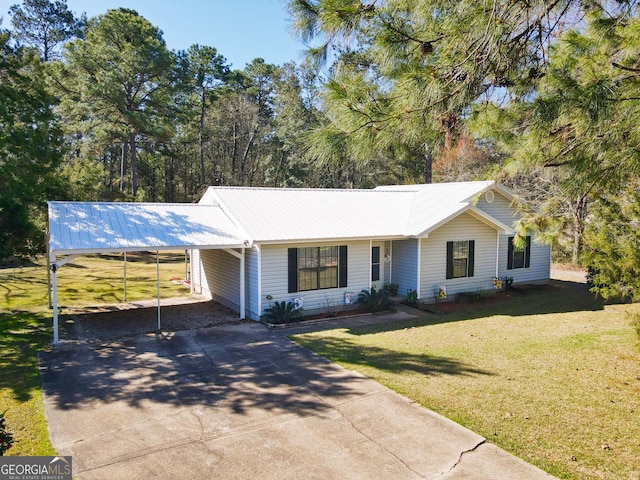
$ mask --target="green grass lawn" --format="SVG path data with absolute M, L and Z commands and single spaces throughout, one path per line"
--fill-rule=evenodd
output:
M 51 311 L 48 307 L 46 263 L 39 263 L 20 268 L 0 269 L 0 412 L 7 410 L 6 415 L 8 430 L 13 433 L 17 442 L 9 451 L 8 455 L 51 455 L 55 453 L 49 439 L 43 405 L 36 353 L 48 347 L 52 339 L 52 326 Z M 122 255 L 80 257 L 58 270 L 59 304 L 65 306 L 78 306 L 121 302 L 123 297 L 123 268 Z M 129 254 L 127 265 L 127 300 L 132 301 L 155 298 L 157 294 L 155 254 Z M 179 253 L 162 253 L 160 259 L 161 298 L 167 298 L 189 294 L 188 289 L 171 282 L 172 278 L 184 278 L 184 255 Z
M 526 290 L 464 306 L 443 315 L 424 314 L 417 320 L 365 328 L 325 331 L 293 336 L 296 342 L 348 368 L 356 370 L 421 404 L 469 428 L 517 456 L 561 478 L 592 479 L 639 479 L 640 475 L 640 343 L 632 323 L 632 315 L 640 314 L 640 305 L 603 305 L 596 302 L 585 288 L 559 282 L 548 287 Z

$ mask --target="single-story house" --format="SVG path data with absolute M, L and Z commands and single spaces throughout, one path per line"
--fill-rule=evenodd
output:
M 199 204 L 219 206 L 242 231 L 242 236 L 248 240 L 244 253 L 244 312 L 248 318 L 258 320 L 273 301 L 290 301 L 311 312 L 352 302 L 363 289 L 383 288 L 385 284 L 396 284 L 401 296 L 412 290 L 421 302 L 435 302 L 436 296 L 451 298 L 462 292 L 476 292 L 495 289 L 494 279 L 512 278 L 514 283 L 547 283 L 550 277 L 551 247 L 534 242 L 531 234 L 524 237 L 524 245 L 514 244 L 514 225 L 520 217 L 513 204 L 514 196 L 508 189 L 492 181 L 380 187 L 370 190 L 338 189 L 302 189 L 209 187 Z M 192 282 L 197 290 L 236 310 L 240 310 L 239 257 L 218 249 L 195 250 L 192 261 Z
M 512 278 L 514 283 L 547 283 L 550 275 L 550 246 L 534 242 L 533 233 L 514 245 L 514 226 L 520 217 L 514 205 L 514 195 L 503 186 L 492 181 L 479 181 L 422 185 L 386 186 L 371 189 L 294 189 L 238 187 L 209 187 L 198 204 L 127 203 L 103 202 L 49 202 L 48 237 L 48 260 L 51 266 L 54 299 L 56 291 L 56 270 L 75 256 L 89 253 L 173 250 L 182 249 L 192 251 L 191 274 L 192 288 L 237 311 L 240 317 L 259 320 L 273 301 L 290 301 L 309 312 L 351 303 L 362 290 L 395 283 L 401 296 L 413 292 L 419 301 L 434 302 L 437 296 L 451 298 L 462 292 L 478 292 L 495 288 L 494 279 Z M 57 305 L 54 301 L 54 342 L 57 342 Z

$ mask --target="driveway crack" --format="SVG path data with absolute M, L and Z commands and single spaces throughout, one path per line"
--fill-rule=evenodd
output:
M 354 430 L 371 442 L 377 445 L 385 451 L 396 459 L 410 471 L 422 478 L 427 478 L 422 474 L 418 471 L 411 467 L 411 466 L 395 453 L 382 444 L 375 438 L 368 435 L 358 428 L 348 417 L 343 414 L 336 405 L 335 409 L 340 415 L 344 419 L 349 423 Z
M 457 460 L 451 467 L 448 471 L 444 472 L 433 480 L 440 478 L 450 473 L 461 463 L 463 458 L 466 454 L 471 453 L 475 451 L 482 445 L 486 443 L 486 439 L 483 439 L 471 448 L 461 452 Z

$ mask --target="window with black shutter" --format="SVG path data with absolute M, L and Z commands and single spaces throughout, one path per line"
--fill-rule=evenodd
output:
M 531 236 L 526 236 L 523 243 L 518 242 L 514 243 L 514 237 L 508 237 L 508 254 L 507 269 L 512 269 L 529 268 L 530 264 L 531 242 Z
M 314 247 L 288 248 L 288 293 L 343 287 L 347 287 L 347 246 L 315 246 Z

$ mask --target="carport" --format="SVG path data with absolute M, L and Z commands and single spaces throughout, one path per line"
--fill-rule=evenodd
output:
M 47 253 L 50 275 L 51 304 L 53 311 L 53 344 L 59 344 L 58 315 L 57 270 L 80 255 L 100 253 L 120 253 L 148 251 L 221 249 L 240 259 L 239 311 L 240 319 L 245 319 L 245 263 L 245 248 L 250 247 L 250 241 L 218 205 L 142 203 L 91 202 L 64 202 L 48 201 Z M 158 277 L 158 329 L 160 329 L 160 294 Z M 156 270 L 159 276 L 159 264 Z

